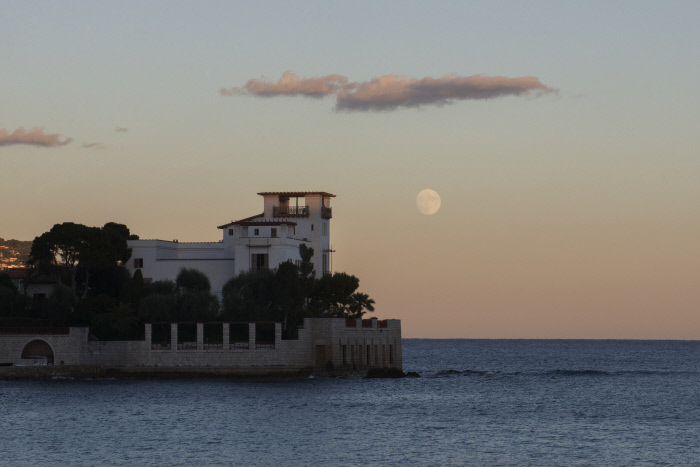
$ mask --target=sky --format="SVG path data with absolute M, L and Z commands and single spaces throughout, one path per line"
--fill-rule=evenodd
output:
M 700 3 L 693 1 L 636 1 L 250 2 L 79 2 L 3 1 L 0 32 L 0 237 L 31 240 L 58 223 L 71 221 L 99 227 L 109 221 L 124 223 L 142 238 L 220 241 L 218 225 L 262 211 L 261 191 L 326 191 L 334 194 L 331 233 L 334 269 L 359 276 L 361 290 L 376 300 L 377 317 L 402 319 L 403 337 L 474 338 L 700 339 L 700 27 Z M 416 207 L 416 197 L 423 188 L 437 191 L 442 202 L 438 213 L 423 216 Z

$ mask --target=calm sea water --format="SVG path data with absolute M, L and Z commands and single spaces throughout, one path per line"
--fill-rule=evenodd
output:
M 5 465 L 440 465 L 596 465 L 613 466 L 700 465 L 700 341 L 664 341 L 412 340 L 404 340 L 404 369 L 418 371 L 422 378 L 394 380 L 371 380 L 352 378 L 261 381 L 212 380 L 180 381 L 90 381 L 0 382 L 0 464 Z

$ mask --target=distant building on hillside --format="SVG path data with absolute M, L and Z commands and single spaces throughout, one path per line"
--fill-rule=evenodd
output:
M 23 241 L 11 239 L 7 240 L 0 238 L 0 269 L 22 268 L 26 267 L 26 263 L 29 257 L 31 249 L 32 241 Z
M 244 271 L 274 268 L 287 261 L 300 264 L 299 246 L 303 244 L 314 249 L 313 262 L 317 277 L 330 272 L 330 220 L 332 216 L 330 201 L 335 195 L 325 192 L 262 192 L 257 194 L 263 197 L 264 208 L 262 213 L 218 226 L 223 232 L 223 238 L 220 242 L 200 243 L 190 243 L 160 240 L 128 240 L 133 256 L 127 266 L 133 274 L 139 268 L 145 280 L 174 280 L 181 268 L 193 268 L 201 271 L 209 277 L 213 293 L 221 296 L 222 288 L 228 280 Z
M 54 278 L 47 274 L 40 273 L 37 269 L 23 267 L 17 268 L 0 269 L 0 273 L 4 273 L 9 275 L 18 292 L 32 298 L 36 302 L 44 299 L 50 296 L 56 287 L 56 282 Z

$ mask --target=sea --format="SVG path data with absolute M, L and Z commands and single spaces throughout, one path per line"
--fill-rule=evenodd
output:
M 179 465 L 188 466 L 353 465 L 558 466 L 700 466 L 700 341 L 588 340 L 403 340 L 404 371 L 416 371 L 421 377 L 397 379 L 367 379 L 360 377 L 259 380 L 213 379 L 151 381 L 87 380 L 12 381 L 0 382 L 0 466 L 103 466 Z

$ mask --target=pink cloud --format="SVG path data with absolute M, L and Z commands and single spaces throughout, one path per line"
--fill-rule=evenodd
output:
M 557 91 L 540 82 L 539 78 L 530 76 L 513 78 L 498 76 L 475 75 L 466 77 L 461 77 L 455 74 L 447 75 L 440 78 L 409 78 L 391 74 L 378 77 L 366 82 L 352 83 L 344 76 L 335 74 L 316 78 L 299 79 L 297 75 L 289 71 L 284 73 L 277 83 L 267 82 L 260 79 L 251 79 L 243 87 L 219 90 L 222 95 L 249 95 L 263 97 L 271 97 L 281 95 L 293 96 L 298 95 L 319 98 L 332 94 L 336 95 L 336 110 L 349 111 L 371 111 L 394 110 L 401 107 L 417 107 L 425 105 L 447 105 L 459 100 L 477 100 L 528 94 L 539 95 Z
M 402 107 L 418 107 L 424 105 L 443 105 L 450 104 L 458 100 L 467 100 L 488 99 L 512 95 L 517 96 L 532 92 L 541 93 L 553 92 L 555 90 L 544 85 L 535 77 L 524 77 L 512 78 L 497 76 L 474 75 L 467 77 L 461 77 L 453 74 L 438 78 L 428 78 L 418 79 L 402 77 L 397 75 L 385 75 L 359 84 L 355 89 L 344 89 L 338 92 L 336 110 L 392 110 Z
M 85 143 L 81 146 L 85 148 L 90 148 L 95 147 L 99 145 L 99 143 Z
M 31 145 L 48 147 L 55 146 L 61 146 L 66 145 L 72 142 L 73 138 L 65 138 L 62 142 L 59 134 L 46 134 L 43 129 L 35 127 L 28 131 L 23 128 L 19 128 L 10 134 L 6 129 L 0 129 L 0 146 L 19 144 Z
M 286 71 L 282 76 L 279 81 L 275 83 L 263 81 L 262 79 L 251 79 L 242 88 L 221 89 L 220 93 L 227 96 L 234 95 L 252 95 L 262 97 L 270 97 L 282 95 L 293 96 L 297 95 L 309 97 L 320 98 L 335 93 L 348 84 L 348 79 L 344 76 L 335 74 L 314 78 L 307 78 L 299 79 L 297 75 L 290 71 Z
M 116 132 L 127 132 L 129 128 L 117 127 L 115 129 Z

